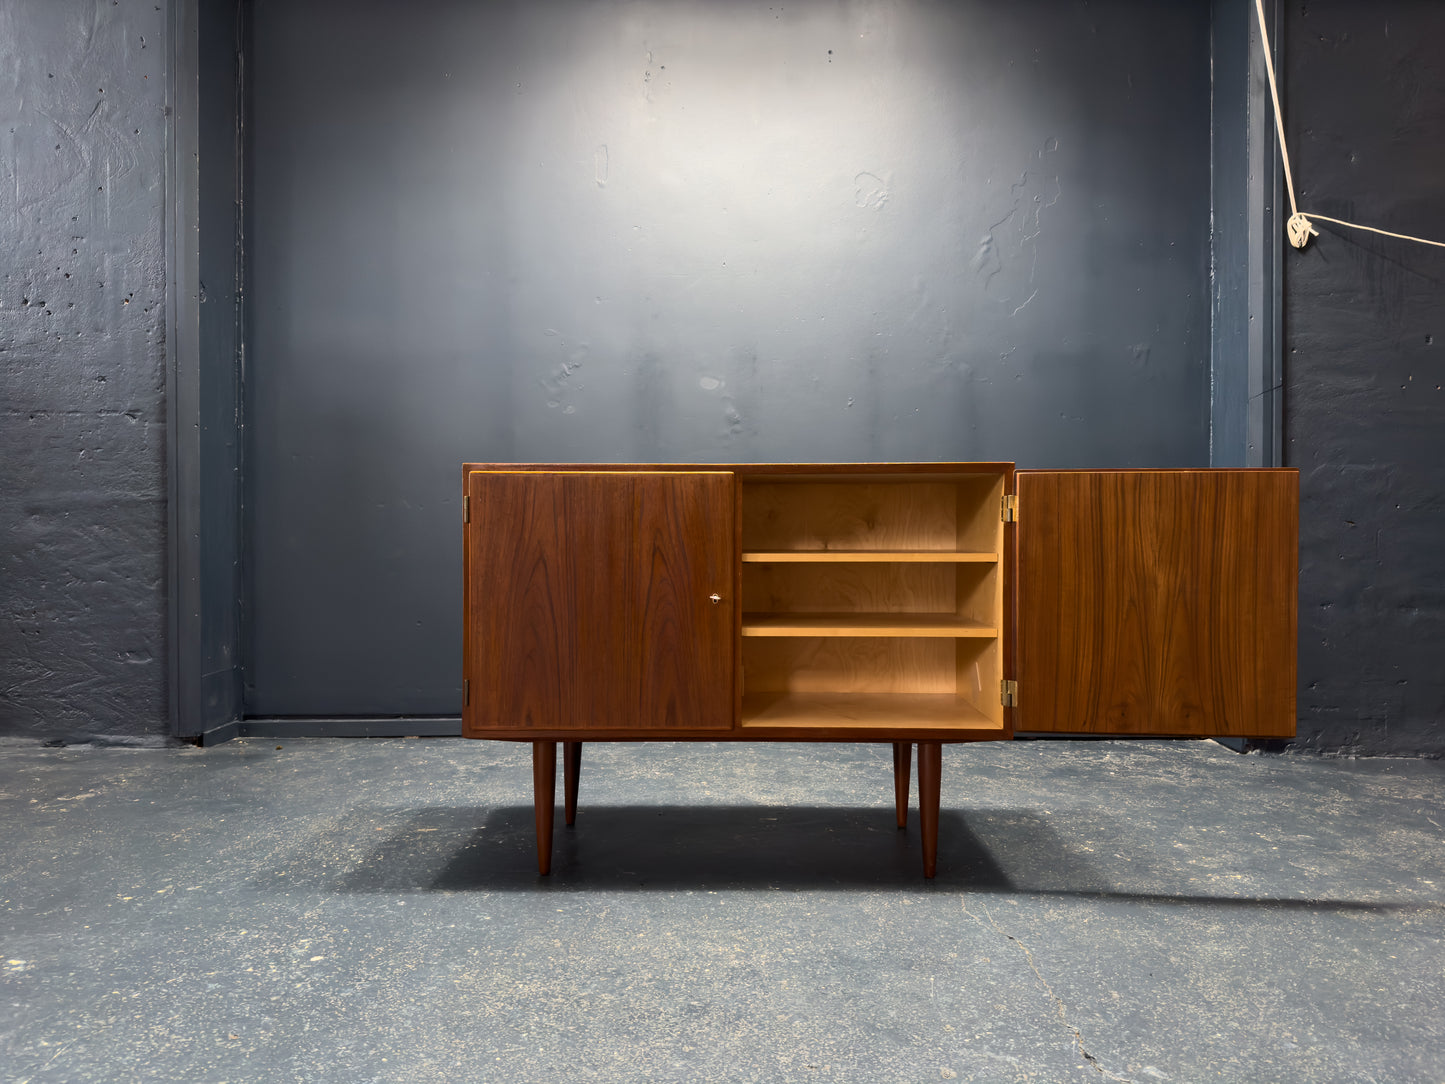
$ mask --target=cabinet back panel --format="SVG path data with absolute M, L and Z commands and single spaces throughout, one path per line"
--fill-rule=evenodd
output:
M 744 550 L 916 550 L 949 551 L 957 548 L 956 486 L 949 483 L 745 483 L 742 500 Z
M 786 638 L 744 638 L 742 649 L 744 693 L 765 692 L 954 693 L 957 669 L 955 640 L 943 638 L 790 637 Z
M 976 580 L 980 572 L 975 567 L 941 563 L 913 563 L 823 564 L 791 563 L 783 564 L 748 564 L 743 566 L 743 608 L 745 612 L 820 613 L 956 613 L 957 582 L 965 577 Z

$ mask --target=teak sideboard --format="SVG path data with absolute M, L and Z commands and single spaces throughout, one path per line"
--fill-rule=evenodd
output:
M 464 735 L 532 742 L 539 871 L 550 872 L 557 744 L 563 743 L 566 822 L 575 819 L 582 742 L 604 740 L 744 740 L 892 742 L 897 824 L 905 827 L 912 748 L 916 742 L 924 875 L 935 874 L 942 745 L 1036 733 L 1127 736 L 1290 737 L 1295 729 L 1298 472 L 1269 469 L 1034 471 L 999 462 L 903 464 L 557 465 L 467 464 L 464 468 L 465 572 Z

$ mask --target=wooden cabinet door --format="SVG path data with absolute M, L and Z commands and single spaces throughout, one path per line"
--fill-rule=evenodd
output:
M 1102 734 L 1285 737 L 1295 733 L 1298 534 L 1298 475 L 1294 470 L 1018 471 L 1016 636 L 1016 730 Z
M 725 472 L 473 471 L 468 475 L 469 517 L 466 548 L 466 673 L 470 685 L 463 720 L 468 735 L 500 729 L 534 732 L 728 729 L 734 724 L 734 672 L 735 492 L 733 475 Z

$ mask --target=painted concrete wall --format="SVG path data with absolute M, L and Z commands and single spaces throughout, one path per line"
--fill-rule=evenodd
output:
M 389 1 L 256 0 L 254 18 L 247 369 L 248 620 L 247 708 L 258 715 L 457 713 L 460 709 L 459 463 L 465 460 L 620 461 L 1006 459 L 1028 466 L 1206 466 L 1209 453 L 1209 4 L 1143 0 L 991 2 L 609 2 L 413 3 L 402 21 Z
M 164 734 L 163 220 L 163 16 L 152 3 L 107 5 L 48 0 L 0 4 L 0 323 L 0 736 L 153 740 Z M 1301 748 L 1379 753 L 1444 753 L 1445 668 L 1440 663 L 1445 552 L 1445 407 L 1440 257 L 1429 251 L 1328 230 L 1306 254 L 1289 253 L 1285 274 L 1288 460 L 1302 469 Z M 1445 236 L 1445 204 L 1439 195 L 1445 76 L 1429 46 L 1445 33 L 1440 9 L 1408 0 L 1311 2 L 1286 14 L 1285 71 L 1290 130 L 1306 204 L 1328 213 L 1437 237 Z
M 1305 252 L 1285 254 L 1286 462 L 1301 469 L 1300 732 L 1303 747 L 1381 753 L 1445 753 L 1445 290 L 1445 251 L 1320 224 L 1322 235 Z M 1445 55 L 1445 5 L 1399 1 L 1377 4 L 1312 0 L 1287 7 L 1287 126 L 1302 210 L 1445 241 Z
M 0 4 L 0 733 L 58 740 L 155 738 L 165 731 L 165 333 L 164 190 L 166 27 L 165 7 L 152 2 L 96 3 L 91 0 L 10 0 Z
M 199 300 L 197 319 L 201 367 L 198 391 L 198 509 L 200 544 L 199 655 L 201 717 L 191 731 L 199 733 L 234 720 L 240 703 L 241 523 L 241 336 L 240 332 L 242 251 L 241 222 L 244 111 L 240 59 L 245 23 L 244 12 L 234 0 L 201 0 L 196 23 L 196 53 L 199 108 L 197 122 L 199 244 L 198 248 Z

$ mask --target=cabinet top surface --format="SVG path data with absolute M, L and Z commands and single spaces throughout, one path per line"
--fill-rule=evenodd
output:
M 1003 472 L 1015 469 L 1016 463 L 1009 461 L 935 462 L 811 462 L 771 463 L 753 462 L 724 463 L 660 462 L 638 463 L 546 463 L 466 462 L 463 471 L 530 472 L 534 471 L 591 472 L 635 471 L 642 472 L 729 472 L 754 475 L 810 474 L 973 473 Z M 1017 473 L 1079 474 L 1149 473 L 1153 474 L 1298 473 L 1296 468 L 1209 467 L 1182 468 L 1165 467 L 1161 468 L 1024 468 Z
M 886 473 L 909 472 L 925 473 L 994 472 L 1008 470 L 1015 465 L 1011 462 L 873 462 L 863 463 L 829 462 L 761 463 L 693 463 L 689 462 L 613 463 L 469 463 L 464 464 L 464 471 L 565 471 L 569 472 L 612 471 L 660 471 L 705 472 L 723 471 L 750 474 L 785 474 L 802 472 L 821 474 L 844 473 Z

